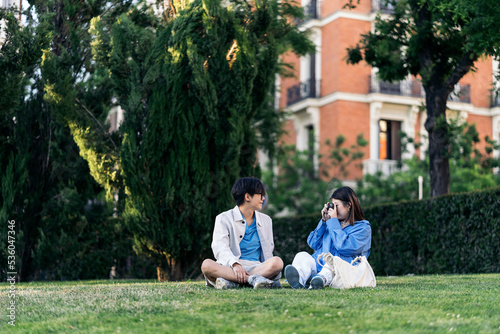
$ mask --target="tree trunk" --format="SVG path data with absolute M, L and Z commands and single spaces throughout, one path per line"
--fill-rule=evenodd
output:
M 172 281 L 181 281 L 183 278 L 183 273 L 181 263 L 182 261 L 169 258 L 168 257 L 165 261 L 161 261 L 157 267 L 157 277 L 159 282 Z
M 449 193 L 450 174 L 449 171 L 449 160 L 448 156 L 449 146 L 448 129 L 446 121 L 446 103 L 449 93 L 442 89 L 438 89 L 431 87 L 426 87 L 426 96 L 427 120 L 425 123 L 425 127 L 429 135 L 429 151 L 430 167 L 429 165 L 430 179 L 431 197 L 443 195 Z
M 173 281 L 181 281 L 183 278 L 183 273 L 181 263 L 181 261 L 179 260 L 172 259 L 170 262 L 170 270 L 171 268 L 170 276 L 170 280 Z
M 158 266 L 157 267 L 157 277 L 159 282 L 163 282 L 167 281 L 167 273 L 164 267 L 160 265 Z

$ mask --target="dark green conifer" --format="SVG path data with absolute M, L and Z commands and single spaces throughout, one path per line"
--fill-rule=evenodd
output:
M 90 36 L 87 32 L 91 17 L 105 12 L 106 1 L 31 1 L 25 26 L 20 25 L 13 13 L 1 12 L 2 18 L 6 18 L 5 41 L 1 46 L 0 59 L 1 82 L 0 89 L 0 176 L 1 182 L 0 207 L 0 218 L 3 222 L 0 240 L 6 246 L 6 220 L 14 220 L 16 228 L 16 271 L 22 281 L 40 278 L 71 279 L 106 275 L 113 264 L 113 254 L 102 255 L 101 250 L 112 245 L 103 243 L 104 235 L 113 234 L 117 227 L 111 222 L 104 221 L 111 215 L 98 199 L 101 189 L 90 176 L 87 162 L 82 158 L 68 126 L 73 122 L 89 129 L 90 119 L 82 116 L 85 111 L 81 105 L 94 110 L 101 106 L 106 96 L 97 99 L 85 89 L 87 74 L 92 74 L 90 47 Z M 6 247 L 1 249 L 0 258 L 6 264 Z M 79 261 L 84 258 L 93 259 L 93 263 Z M 95 140 L 96 147 L 103 147 L 100 141 Z M 101 85 L 99 92 L 105 93 L 105 86 Z M 96 131 L 87 131 L 95 137 Z M 101 209 L 101 214 L 95 215 Z
M 112 29 L 111 37 L 95 32 L 102 38 L 95 43 L 100 46 L 95 53 L 108 68 L 121 106 L 126 110 L 125 121 L 120 130 L 123 136 L 121 151 L 121 164 L 126 196 L 125 218 L 134 234 L 137 250 L 157 260 L 159 279 L 178 280 L 198 271 L 201 258 L 211 255 L 209 249 L 215 215 L 230 208 L 233 204 L 230 194 L 231 186 L 238 176 L 259 175 L 256 158 L 258 143 L 254 124 L 261 119 L 274 119 L 276 114 L 268 116 L 270 97 L 276 74 L 280 71 L 279 54 L 292 44 L 300 52 L 311 51 L 311 45 L 303 35 L 287 22 L 290 7 L 281 5 L 274 1 L 256 1 L 250 6 L 244 2 L 225 7 L 216 0 L 195 0 L 183 9 L 176 7 L 176 14 L 163 28 L 144 25 L 145 15 L 137 11 L 121 16 Z M 108 58 L 103 50 L 109 50 Z

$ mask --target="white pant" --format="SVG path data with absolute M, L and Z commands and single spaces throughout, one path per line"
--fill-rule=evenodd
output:
M 305 252 L 299 252 L 294 258 L 292 262 L 292 266 L 296 268 L 299 274 L 300 282 L 304 287 L 314 275 L 318 274 L 316 263 L 316 260 L 309 253 Z M 322 270 L 318 273 L 326 279 L 326 285 L 330 284 L 333 278 L 333 274 L 331 270 L 327 268 L 322 268 Z

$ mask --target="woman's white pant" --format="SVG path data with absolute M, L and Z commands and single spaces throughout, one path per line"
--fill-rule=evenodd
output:
M 316 261 L 309 253 L 305 252 L 299 252 L 294 258 L 292 262 L 292 266 L 296 268 L 299 274 L 300 282 L 304 287 L 314 275 L 318 274 L 317 270 Z M 322 270 L 318 273 L 326 279 L 326 285 L 329 285 L 333 278 L 333 274 L 331 270 L 327 268 L 322 268 Z

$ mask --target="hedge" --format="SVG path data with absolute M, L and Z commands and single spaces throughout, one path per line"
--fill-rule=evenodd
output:
M 420 201 L 409 201 L 373 207 L 364 207 L 365 218 L 370 221 L 372 229 L 372 242 L 369 260 L 376 275 L 433 274 L 468 273 L 487 273 L 500 272 L 500 186 L 483 191 L 448 195 Z M 275 246 L 275 254 L 281 257 L 286 265 L 291 263 L 295 254 L 300 251 L 312 252 L 306 241 L 309 234 L 317 225 L 320 218 L 319 211 L 317 214 L 273 219 Z

